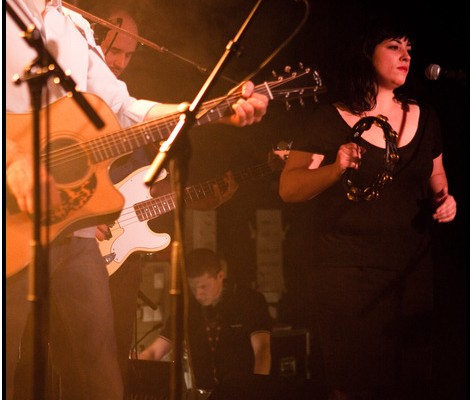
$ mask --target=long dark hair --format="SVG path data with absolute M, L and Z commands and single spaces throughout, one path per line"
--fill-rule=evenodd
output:
M 367 21 L 362 27 L 358 33 L 357 38 L 349 42 L 348 46 L 345 50 L 346 56 L 346 60 L 341 63 L 338 74 L 336 96 L 337 94 L 337 102 L 354 114 L 359 115 L 366 111 L 372 110 L 376 104 L 376 98 L 378 90 L 375 71 L 372 62 L 372 58 L 375 47 L 384 40 L 389 39 L 399 39 L 405 37 L 412 41 L 412 34 L 402 21 L 384 17 L 377 17 Z M 407 101 L 407 97 L 401 87 L 394 90 L 395 98 L 402 102 Z

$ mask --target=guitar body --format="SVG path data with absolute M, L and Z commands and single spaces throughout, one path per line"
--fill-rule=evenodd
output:
M 139 220 L 135 207 L 141 202 L 152 199 L 149 188 L 144 184 L 144 177 L 150 166 L 145 166 L 135 171 L 120 182 L 115 185 L 125 198 L 125 202 L 123 210 L 118 218 L 110 228 L 112 236 L 109 240 L 98 241 L 101 253 L 107 263 L 107 270 L 110 276 L 120 267 L 130 254 L 136 251 L 153 252 L 159 251 L 165 248 L 170 244 L 171 238 L 167 233 L 156 233 L 148 227 L 147 220 Z M 168 175 L 164 169 L 157 178 L 158 181 L 164 179 Z
M 50 161 L 50 173 L 54 178 L 61 195 L 62 206 L 51 210 L 49 222 L 46 217 L 42 218 L 41 227 L 41 244 L 54 241 L 59 236 L 82 228 L 112 221 L 118 216 L 124 201 L 123 197 L 109 179 L 108 170 L 112 160 L 98 162 L 90 158 L 88 148 L 81 145 L 106 133 L 120 129 L 119 123 L 108 105 L 95 95 L 83 93 L 87 100 L 105 123 L 105 128 L 97 130 L 73 98 L 65 97 L 49 105 L 49 139 L 46 134 L 46 108 L 40 109 L 40 132 L 41 154 L 45 153 L 48 143 L 51 150 Z M 8 277 L 24 268 L 32 260 L 33 217 L 18 210 L 14 196 L 7 194 L 6 203 L 6 276 Z M 32 151 L 33 119 L 31 113 L 20 114 L 6 113 L 6 137 L 18 143 L 27 151 Z M 55 151 L 65 148 L 69 149 L 62 152 L 59 157 Z

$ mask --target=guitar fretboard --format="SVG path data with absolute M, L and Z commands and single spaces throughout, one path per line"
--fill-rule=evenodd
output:
M 133 206 L 139 221 L 146 221 L 172 211 L 176 208 L 176 195 L 174 192 L 137 203 Z M 210 180 L 201 184 L 186 187 L 183 193 L 185 205 L 206 198 L 213 194 L 213 187 L 216 183 L 221 190 L 225 190 L 226 186 L 225 180 L 222 176 L 221 178 Z M 235 180 L 239 183 L 263 177 L 268 175 L 275 170 L 267 163 L 257 165 L 234 173 Z
M 41 154 L 42 162 L 47 163 L 52 168 L 63 169 L 67 170 L 79 165 L 97 164 L 107 160 L 119 157 L 130 153 L 149 144 L 156 143 L 166 139 L 171 135 L 181 116 L 181 112 L 176 112 L 148 121 L 143 122 L 132 127 L 98 136 L 86 142 L 78 142 L 70 139 L 59 141 L 60 145 Z M 255 86 L 254 92 L 265 95 L 271 100 L 278 99 L 287 103 L 293 96 L 300 99 L 306 96 L 311 96 L 325 90 L 320 79 L 315 78 L 319 75 L 308 67 L 296 73 L 292 72 L 285 78 L 280 77 L 276 80 Z M 229 95 L 205 102 L 201 106 L 193 125 L 200 126 L 219 119 L 232 113 L 232 106 L 241 95 L 233 93 Z M 309 81 L 305 84 L 301 83 L 305 80 Z M 312 83 L 313 78 L 315 82 L 314 87 Z
M 164 140 L 170 136 L 178 122 L 181 114 L 179 111 L 152 121 L 147 121 L 116 133 L 104 135 L 87 143 L 87 149 L 93 163 L 97 163 L 127 154 L 146 145 Z M 223 97 L 206 102 L 201 106 L 200 113 L 201 117 L 195 120 L 194 126 L 201 126 L 211 122 L 215 121 L 231 114 L 232 110 L 231 105 L 241 96 L 238 94 L 234 94 L 227 97 Z M 255 87 L 254 91 L 267 96 L 273 98 L 272 94 L 267 83 Z

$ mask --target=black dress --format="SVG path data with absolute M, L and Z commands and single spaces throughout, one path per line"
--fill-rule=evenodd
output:
M 421 104 L 418 128 L 411 142 L 397 149 L 401 159 L 395 167 L 392 181 L 386 185 L 377 200 L 356 202 L 348 200 L 342 180 L 305 204 L 305 209 L 309 208 L 303 219 L 293 223 L 292 232 L 288 234 L 289 248 L 296 258 L 302 256 L 309 267 L 304 273 L 305 281 L 300 289 L 305 292 L 307 324 L 312 332 L 314 349 L 313 379 L 319 379 L 336 388 L 359 393 L 377 388 L 385 393 L 391 393 L 399 387 L 418 382 L 428 381 L 431 366 L 430 341 L 430 329 L 432 302 L 432 267 L 430 251 L 430 229 L 433 223 L 428 197 L 428 180 L 432 171 L 433 161 L 442 151 L 439 122 L 433 110 Z M 319 105 L 307 123 L 305 132 L 294 140 L 291 149 L 325 155 L 322 165 L 333 163 L 340 145 L 347 142 L 351 129 L 332 105 Z M 361 145 L 366 148 L 361 167 L 354 177 L 358 186 L 362 188 L 373 183 L 376 175 L 383 170 L 385 150 L 372 145 L 361 138 Z M 303 239 L 293 232 L 295 226 L 304 231 Z

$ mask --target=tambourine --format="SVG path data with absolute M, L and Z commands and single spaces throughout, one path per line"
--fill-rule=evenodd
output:
M 359 140 L 363 132 L 370 129 L 373 123 L 383 129 L 384 137 L 386 142 L 384 158 L 385 162 L 383 170 L 377 174 L 376 180 L 371 185 L 364 188 L 357 187 L 353 182 L 353 175 L 355 170 L 352 168 L 347 168 L 343 176 L 343 183 L 346 190 L 347 198 L 352 201 L 366 200 L 368 201 L 378 199 L 381 191 L 393 178 L 393 170 L 399 159 L 397 148 L 397 142 L 398 134 L 393 130 L 386 117 L 382 115 L 361 118 L 353 127 L 349 140 L 359 145 Z

